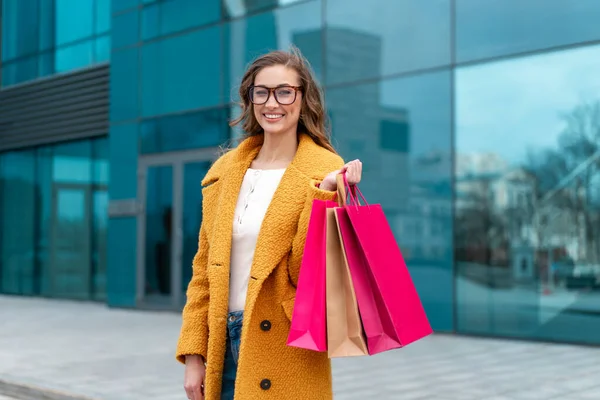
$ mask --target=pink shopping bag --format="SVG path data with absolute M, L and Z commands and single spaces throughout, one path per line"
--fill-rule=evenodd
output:
M 367 205 L 358 187 L 354 186 L 350 192 L 351 202 L 343 207 L 335 208 L 355 289 L 361 317 L 367 338 L 369 355 L 405 346 L 427 336 L 433 332 L 407 267 L 386 218 L 380 205 Z M 357 198 L 352 194 L 358 192 L 366 205 L 360 205 Z M 345 187 L 345 175 L 338 179 L 338 185 Z
M 300 348 L 322 352 L 327 351 L 326 310 L 326 209 L 334 207 L 338 203 L 314 199 L 310 216 L 302 262 L 299 274 L 298 283 L 292 317 L 291 328 L 288 336 L 287 345 Z

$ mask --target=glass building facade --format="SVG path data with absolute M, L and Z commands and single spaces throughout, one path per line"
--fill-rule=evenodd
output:
M 227 125 L 238 114 L 237 89 L 246 66 L 254 57 L 269 50 L 296 44 L 310 61 L 325 91 L 335 146 L 345 159 L 360 158 L 364 164 L 362 191 L 371 202 L 382 204 L 435 330 L 445 332 L 593 344 L 600 344 L 600 175 L 600 3 L 595 0 L 543 0 L 488 2 L 469 0 L 113 0 L 108 15 L 106 1 L 82 1 L 62 15 L 60 5 L 70 0 L 2 1 L 2 83 L 6 85 L 110 59 L 110 131 L 106 138 L 46 145 L 0 153 L 0 213 L 0 293 L 99 299 L 114 307 L 181 308 L 201 221 L 201 181 L 221 145 L 240 134 Z M 89 47 L 84 65 L 74 55 L 64 68 L 56 68 L 57 53 L 84 44 Z M 84 14 L 92 22 L 60 32 L 47 26 Z M 11 72 L 12 66 L 27 59 L 37 60 L 34 74 Z M 20 24 L 39 26 L 29 42 L 15 34 Z M 42 73 L 43 55 L 52 54 L 54 68 Z M 20 12 L 26 2 L 53 12 Z M 98 40 L 110 43 L 108 52 L 96 59 Z

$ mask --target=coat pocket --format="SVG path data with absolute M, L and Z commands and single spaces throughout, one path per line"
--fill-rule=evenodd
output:
M 286 316 L 289 320 L 291 322 L 293 314 L 293 310 L 295 301 L 295 297 L 292 298 L 287 300 L 286 300 L 281 303 L 283 310 Z

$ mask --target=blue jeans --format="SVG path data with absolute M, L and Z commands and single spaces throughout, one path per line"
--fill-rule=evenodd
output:
M 239 354 L 243 317 L 243 310 L 229 313 L 227 321 L 228 327 L 228 331 L 226 343 L 226 351 L 224 365 L 221 396 L 221 400 L 233 400 L 234 396 L 235 384 Z

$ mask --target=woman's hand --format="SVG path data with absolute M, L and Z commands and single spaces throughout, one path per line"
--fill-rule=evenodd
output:
M 196 355 L 188 355 L 186 357 L 184 381 L 184 386 L 188 399 L 193 400 L 204 400 L 204 387 L 206 370 L 202 356 Z
M 353 185 L 357 184 L 361 181 L 362 173 L 362 162 L 357 159 L 346 164 L 340 169 L 332 172 L 327 175 L 323 180 L 320 186 L 321 189 L 329 191 L 337 191 L 337 184 L 336 177 L 337 175 L 345 172 L 348 184 Z

